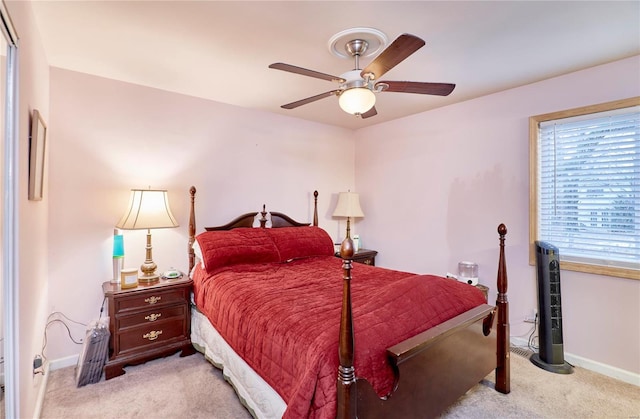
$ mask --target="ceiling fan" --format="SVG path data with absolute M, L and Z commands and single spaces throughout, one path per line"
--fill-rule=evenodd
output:
M 382 76 L 412 54 L 425 45 L 425 41 L 418 37 L 410 34 L 402 34 L 385 49 L 368 65 L 363 69 L 359 68 L 359 60 L 367 50 L 369 43 L 364 39 L 353 39 L 346 42 L 345 49 L 355 61 L 355 69 L 344 73 L 339 76 L 335 76 L 283 63 L 275 63 L 268 66 L 271 68 L 339 83 L 339 88 L 280 106 L 285 109 L 292 109 L 331 96 L 338 96 L 340 107 L 346 112 L 364 118 L 368 118 L 377 115 L 375 104 L 375 93 L 386 92 L 396 92 L 448 96 L 453 90 L 456 84 L 401 81 L 378 81 Z

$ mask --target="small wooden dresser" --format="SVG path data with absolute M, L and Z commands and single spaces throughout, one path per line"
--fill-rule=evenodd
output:
M 352 258 L 353 262 L 358 263 L 366 264 L 368 265 L 375 266 L 375 258 L 378 252 L 375 250 L 361 249 L 354 253 Z M 335 256 L 339 258 L 341 257 L 339 252 L 335 252 Z
M 187 276 L 179 279 L 164 280 L 151 284 L 128 289 L 121 289 L 118 283 L 103 282 L 103 292 L 108 301 L 110 323 L 109 359 L 104 367 L 105 375 L 107 380 L 125 373 L 123 366 L 140 364 L 156 358 L 170 355 L 181 350 L 181 356 L 191 355 L 195 352 L 190 339 L 190 310 L 189 301 L 192 282 Z

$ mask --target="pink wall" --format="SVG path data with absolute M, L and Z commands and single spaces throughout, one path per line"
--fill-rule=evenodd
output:
M 111 252 L 113 227 L 123 214 L 131 188 L 168 188 L 172 211 L 180 224 L 180 228 L 153 231 L 153 258 L 161 271 L 172 267 L 187 270 L 188 189 L 192 184 L 197 187 L 197 226 L 222 224 L 242 213 L 260 210 L 264 203 L 268 209 L 285 212 L 302 221 L 312 222 L 312 191 L 318 188 L 320 224 L 336 239 L 339 223 L 330 219 L 337 193 L 354 186 L 354 155 L 352 131 L 250 110 L 69 71 L 53 68 L 51 72 L 51 115 L 49 245 L 49 309 L 62 311 L 72 319 L 86 323 L 98 317 L 102 296 L 101 284 L 111 278 Z M 49 328 L 48 356 L 53 359 L 79 353 L 80 348 L 70 342 L 64 329 L 56 325 Z M 145 231 L 125 231 L 125 266 L 138 267 L 144 261 Z M 82 328 L 74 328 L 75 337 L 82 337 Z
M 48 284 L 47 242 L 48 226 L 48 210 L 50 201 L 46 198 L 48 191 L 45 181 L 45 201 L 31 201 L 27 200 L 28 184 L 29 128 L 30 116 L 33 109 L 39 109 L 45 120 L 49 122 L 49 69 L 29 3 L 8 1 L 7 7 L 18 33 L 19 103 L 18 135 L 19 139 L 19 212 L 18 245 L 19 260 L 18 267 L 19 281 L 17 285 L 18 299 L 17 303 L 18 311 L 17 316 L 19 325 L 18 336 L 20 352 L 16 355 L 18 365 L 19 417 L 32 417 L 42 379 L 41 375 L 33 376 L 33 356 L 41 352 L 44 326 L 47 314 L 46 307 Z
M 457 261 L 470 260 L 478 263 L 482 283 L 491 286 L 494 299 L 498 241 L 496 226 L 503 221 L 508 227 L 506 259 L 508 264 L 512 335 L 524 334 L 530 327 L 522 321 L 537 305 L 535 271 L 528 263 L 528 181 L 528 116 L 640 95 L 640 56 L 631 58 L 371 127 L 356 132 L 356 185 L 366 217 L 357 223 L 364 245 L 380 251 L 377 261 L 381 265 L 420 272 L 444 273 L 457 271 Z M 640 327 L 640 281 L 562 271 L 564 339 L 565 352 L 640 374 Z

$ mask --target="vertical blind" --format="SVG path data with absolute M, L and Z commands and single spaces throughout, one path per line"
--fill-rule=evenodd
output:
M 538 152 L 538 230 L 539 240 L 547 241 L 559 248 L 561 260 L 607 266 L 636 269 L 640 268 L 640 105 L 616 110 L 542 122 L 539 127 Z

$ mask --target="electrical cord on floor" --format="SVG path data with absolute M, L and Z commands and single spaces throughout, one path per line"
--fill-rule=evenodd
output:
M 107 297 L 105 296 L 102 303 L 99 314 L 99 320 L 100 320 L 104 311 L 104 308 Z
M 537 335 L 535 338 L 534 335 L 537 329 L 538 321 L 538 314 L 535 315 L 535 316 L 533 329 L 529 337 L 528 342 L 528 346 L 530 350 L 535 351 L 533 352 L 538 351 L 539 347 L 533 343 L 537 339 Z
M 55 311 L 51 313 L 47 318 L 47 322 L 45 326 L 43 343 L 42 350 L 42 355 L 43 361 L 46 361 L 45 350 L 47 343 L 47 330 L 50 325 L 54 323 L 61 323 L 66 329 L 69 337 L 72 342 L 79 345 L 83 343 L 82 339 L 78 340 L 78 341 L 73 338 L 69 325 L 64 321 L 66 320 L 75 324 L 84 326 L 86 329 L 87 324 L 76 321 L 67 317 L 64 313 Z M 64 320 L 58 318 L 52 319 L 52 317 L 57 315 L 63 316 Z

